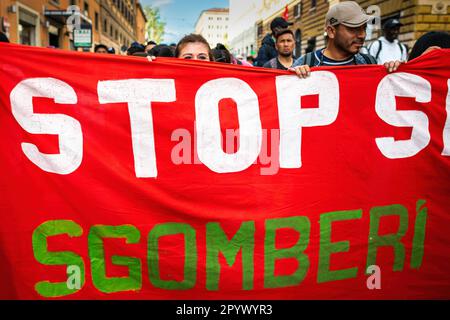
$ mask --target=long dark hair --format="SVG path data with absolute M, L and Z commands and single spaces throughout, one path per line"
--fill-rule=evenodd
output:
M 202 36 L 198 34 L 190 34 L 185 36 L 178 42 L 178 43 L 175 50 L 175 57 L 177 57 L 178 58 L 184 46 L 189 43 L 200 43 L 204 44 L 208 48 L 208 52 L 210 61 L 214 61 L 214 59 L 212 51 L 209 44 L 206 39 Z

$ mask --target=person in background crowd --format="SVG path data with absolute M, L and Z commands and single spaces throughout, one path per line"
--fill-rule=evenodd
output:
M 232 63 L 232 57 L 230 53 L 227 49 L 223 44 L 218 43 L 214 49 L 212 49 L 212 52 L 214 57 L 214 61 L 217 62 L 225 63 L 230 64 Z
M 175 43 L 171 43 L 169 46 L 172 50 L 173 53 L 175 53 L 176 48 L 177 44 Z
M 213 51 L 214 59 L 215 62 L 221 62 L 233 64 L 238 65 L 244 65 L 244 63 L 238 59 L 232 54 L 230 52 L 223 44 L 219 43 L 218 43 L 214 49 L 211 51 Z
M 4 33 L 0 31 L 0 42 L 5 42 L 9 43 L 9 41 L 7 37 Z
M 109 47 L 111 48 L 108 48 L 107 52 L 109 53 L 107 54 L 115 54 L 116 52 L 114 48 L 113 47 Z
M 248 66 L 253 67 L 253 64 L 248 62 L 242 55 L 237 55 L 235 58 L 240 64 L 244 66 Z
M 196 34 L 189 34 L 182 38 L 178 43 L 175 50 L 175 57 L 183 59 L 193 60 L 214 61 L 214 58 L 209 44 L 203 36 Z
M 145 48 L 145 52 L 148 52 L 157 45 L 157 43 L 153 41 L 149 41 L 146 45 Z
M 450 49 L 450 34 L 446 32 L 435 31 L 431 31 L 423 35 L 417 40 L 412 49 L 408 61 L 409 61 L 429 52 L 438 49 Z
M 169 46 L 165 45 L 157 45 L 147 52 L 149 56 L 160 57 L 174 57 L 173 51 L 172 50 Z
M 359 4 L 353 1 L 345 1 L 337 4 L 331 7 L 326 15 L 326 32 L 328 37 L 328 41 L 325 48 L 307 54 L 296 60 L 291 70 L 295 72 L 301 79 L 310 76 L 310 67 L 321 66 L 338 66 L 355 65 L 376 64 L 376 60 L 370 55 L 362 54 L 359 52 L 364 43 L 367 23 L 372 17 L 366 14 Z M 384 64 L 389 73 L 397 70 L 401 62 L 399 61 L 391 61 Z
M 311 37 L 313 38 L 309 38 L 307 42 L 307 47 L 305 49 L 305 54 L 312 52 L 315 50 L 316 42 L 316 41 L 315 37 Z
M 178 43 L 176 47 L 174 56 L 177 58 L 189 60 L 214 61 L 213 53 L 208 43 L 204 37 L 198 34 L 190 34 L 183 37 Z M 147 59 L 152 62 L 156 57 L 152 56 L 148 56 Z
M 373 56 L 377 61 L 378 64 L 383 64 L 388 61 L 398 60 L 403 62 L 407 62 L 407 53 L 408 49 L 405 45 L 399 42 L 398 38 L 400 27 L 404 25 L 397 19 L 389 19 L 384 23 L 383 28 L 383 35 L 377 40 L 372 43 L 369 47 L 369 54 Z
M 129 48 L 127 50 L 127 55 L 133 55 L 138 54 L 145 53 L 145 47 L 141 44 L 137 42 L 133 42 Z
M 253 66 L 255 65 L 255 57 L 254 57 L 250 55 L 251 56 L 247 56 L 246 61 Z
M 108 53 L 108 47 L 107 49 L 106 45 L 101 44 L 97 44 L 96 46 L 95 44 L 94 51 L 95 53 L 106 54 Z
M 276 17 L 271 23 L 270 27 L 272 33 L 265 36 L 262 41 L 262 45 L 258 52 L 258 54 L 256 58 L 255 65 L 261 67 L 268 61 L 276 57 L 277 55 L 277 51 L 275 47 L 275 42 L 274 38 L 278 32 L 288 28 L 293 23 L 289 23 L 281 17 Z
M 293 65 L 294 61 L 293 54 L 295 47 L 295 37 L 293 32 L 288 29 L 279 32 L 276 36 L 276 47 L 278 54 L 278 56 L 268 61 L 264 66 L 265 68 L 269 68 L 283 70 L 288 70 Z

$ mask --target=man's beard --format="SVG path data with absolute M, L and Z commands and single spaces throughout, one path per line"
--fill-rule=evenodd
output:
M 358 53 L 358 51 L 356 52 L 351 51 L 351 49 L 350 49 L 354 42 L 350 43 L 351 44 L 347 46 L 346 44 L 336 39 L 338 41 L 335 41 L 335 46 L 340 50 L 350 55 L 354 55 Z M 356 40 L 355 43 L 357 43 Z M 363 45 L 363 43 L 360 44 Z
M 288 58 L 292 56 L 292 52 L 288 53 L 279 52 L 279 55 L 283 57 Z

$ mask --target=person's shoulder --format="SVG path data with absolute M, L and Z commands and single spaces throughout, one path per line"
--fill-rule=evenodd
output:
M 374 47 L 378 47 L 382 41 L 381 38 L 377 38 L 379 39 L 376 39 L 371 42 L 370 42 L 369 46 L 370 48 Z
M 316 59 L 319 58 L 320 60 L 320 58 L 323 54 L 324 48 L 320 49 L 318 49 L 310 53 L 313 54 Z
M 304 55 L 302 56 L 301 56 L 295 60 L 292 66 L 292 67 L 296 67 L 304 64 L 305 59 L 305 55 Z
M 272 59 L 268 61 L 263 64 L 263 67 L 266 68 L 272 68 L 271 63 L 271 61 L 274 59 Z
M 355 56 L 355 57 L 357 64 L 377 64 L 377 62 L 375 58 L 370 54 L 361 53 L 357 53 Z
M 299 58 L 294 62 L 293 67 L 304 65 L 308 62 L 307 61 L 315 62 L 319 60 L 320 60 L 320 56 L 322 53 L 322 49 L 317 49 L 319 50 L 312 51 L 307 53 Z M 316 65 L 316 63 L 313 63 L 313 65 Z
M 369 53 L 373 53 L 376 49 L 377 51 L 379 47 L 381 43 L 381 42 L 380 38 L 373 40 L 368 46 L 368 51 Z
M 265 35 L 262 41 L 262 45 L 269 45 L 274 43 L 274 41 L 271 34 L 269 34 L 269 33 Z

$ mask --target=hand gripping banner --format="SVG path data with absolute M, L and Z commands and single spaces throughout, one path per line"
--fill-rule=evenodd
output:
M 4 44 L 0 45 L 0 298 L 27 299 L 443 299 L 450 299 L 450 50 L 436 50 L 402 66 L 391 75 L 381 66 L 316 67 L 308 79 L 300 79 L 290 72 L 166 58 L 150 62 L 143 58 L 78 53 Z

